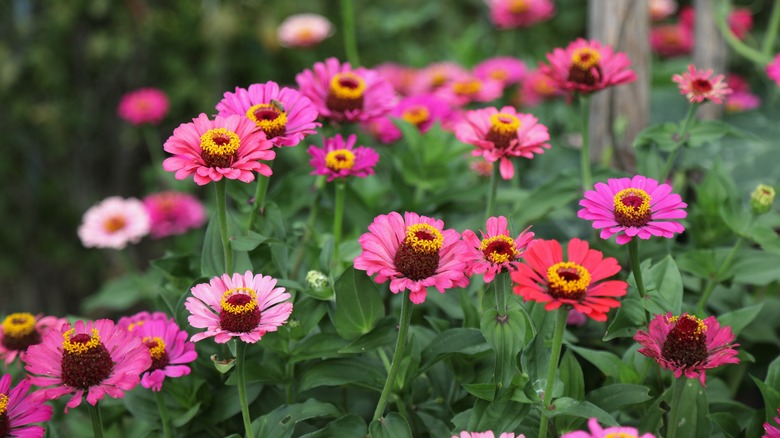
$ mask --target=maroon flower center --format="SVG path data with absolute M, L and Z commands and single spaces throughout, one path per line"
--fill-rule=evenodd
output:
M 7 413 L 9 401 L 9 398 L 6 394 L 0 393 L 0 437 L 7 437 L 10 429 Z
M 501 264 L 508 261 L 512 261 L 516 259 L 518 255 L 514 241 L 511 237 L 504 235 L 499 235 L 482 240 L 480 248 L 485 258 L 491 262 L 497 264 Z
M 691 82 L 691 88 L 694 94 L 699 95 L 706 94 L 712 91 L 713 87 L 711 81 L 704 79 L 697 79 Z
M 627 227 L 641 227 L 646 225 L 650 222 L 652 215 L 650 205 L 651 199 L 648 193 L 644 190 L 633 188 L 628 188 L 616 193 L 613 199 L 614 213 L 615 221 L 622 226 Z
M 572 55 L 572 62 L 567 80 L 575 83 L 592 86 L 600 82 L 602 75 L 602 70 L 599 63 L 601 57 L 598 51 L 588 47 L 576 49 Z
M 223 330 L 236 333 L 247 333 L 258 327 L 261 319 L 261 313 L 257 303 L 257 299 L 254 290 L 247 288 L 237 288 L 228 290 L 224 293 L 221 303 L 221 309 L 219 314 L 220 326 Z
M 560 262 L 549 267 L 547 272 L 548 286 L 548 293 L 553 297 L 557 299 L 566 299 L 579 300 L 585 296 L 591 281 L 591 276 L 588 270 L 584 266 L 571 262 Z
M 349 72 L 336 74 L 331 81 L 328 95 L 326 101 L 326 106 L 330 109 L 337 112 L 343 112 L 349 110 L 359 110 L 363 108 L 364 102 L 364 92 L 366 88 L 365 82 L 359 75 Z
M 65 385 L 81 389 L 86 389 L 92 386 L 100 384 L 103 380 L 109 376 L 115 364 L 106 348 L 102 343 L 97 330 L 93 328 L 92 335 L 80 334 L 72 336 L 74 329 L 70 329 L 63 334 L 63 354 L 61 362 L 62 374 L 62 380 Z
M 406 237 L 396 252 L 394 259 L 395 268 L 405 277 L 417 281 L 434 276 L 439 266 L 440 257 L 439 252 L 443 244 L 443 237 L 440 231 L 428 224 L 415 224 L 407 227 L 406 232 Z
M 41 343 L 41 335 L 37 330 L 35 326 L 36 322 L 35 316 L 29 313 L 14 313 L 7 316 L 0 325 L 3 330 L 3 334 L 2 345 L 9 350 L 25 351 L 28 346 Z
M 145 371 L 152 371 L 165 368 L 169 363 L 169 358 L 164 341 L 158 337 L 144 337 L 142 341 L 149 350 L 152 361 L 152 365 Z
M 701 319 L 691 315 L 685 314 L 678 317 L 671 317 L 670 322 L 675 323 L 674 327 L 670 330 L 664 343 L 661 351 L 662 357 L 673 364 L 677 367 L 691 367 L 706 360 L 707 356 L 706 337 L 706 327 Z
M 237 151 L 240 146 L 240 139 L 236 133 L 223 128 L 216 128 L 209 130 L 200 137 L 201 156 L 207 167 L 215 167 L 226 168 L 230 167 L 237 158 Z
M 274 100 L 269 104 L 258 104 L 251 107 L 247 112 L 247 117 L 255 123 L 266 135 L 267 140 L 286 134 L 287 115 L 282 105 Z
M 497 113 L 490 116 L 490 121 L 491 125 L 486 135 L 486 139 L 494 144 L 497 149 L 504 149 L 508 148 L 513 140 L 517 140 L 518 136 L 518 131 L 521 126 L 520 120 L 514 115 L 506 113 Z

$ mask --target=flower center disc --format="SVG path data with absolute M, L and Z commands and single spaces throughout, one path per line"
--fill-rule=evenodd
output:
M 490 118 L 491 126 L 486 135 L 486 140 L 493 142 L 498 149 L 505 149 L 510 146 L 512 141 L 517 139 L 517 132 L 521 125 L 520 121 L 516 116 L 505 113 L 498 113 L 492 115 Z
M 420 105 L 418 106 L 410 107 L 403 112 L 401 118 L 410 123 L 415 125 L 419 128 L 422 124 L 426 122 L 430 119 L 430 115 L 428 109 L 424 106 Z
M 457 95 L 464 96 L 472 96 L 476 94 L 481 90 L 482 86 L 481 82 L 477 80 L 469 80 L 457 82 L 453 84 L 453 90 Z
M 709 80 L 703 79 L 697 79 L 691 82 L 691 88 L 694 94 L 699 95 L 709 93 L 713 88 L 712 84 Z
M 215 128 L 208 131 L 202 135 L 200 139 L 201 155 L 208 167 L 215 167 L 228 168 L 234 162 L 236 153 L 240 146 L 240 140 L 237 134 L 224 128 Z
M 287 113 L 276 106 L 272 104 L 258 104 L 251 107 L 247 112 L 247 117 L 253 121 L 266 135 L 267 140 L 286 134 Z
M 352 169 L 355 159 L 354 153 L 346 149 L 341 149 L 328 152 L 326 156 L 326 167 L 334 171 L 339 171 L 345 169 Z
M 159 337 L 145 337 L 141 340 L 149 349 L 150 355 L 152 359 L 152 364 L 147 371 L 152 371 L 165 368 L 169 362 L 169 358 L 164 341 Z
M 662 347 L 661 353 L 664 358 L 678 367 L 689 367 L 702 362 L 707 358 L 706 338 L 706 327 L 701 319 L 691 315 L 684 314 L 678 317 L 672 317 L 669 321 L 675 323 L 674 327 L 670 330 Z
M 102 343 L 97 329 L 92 329 L 92 334 L 78 334 L 73 336 L 75 329 L 70 329 L 64 333 L 62 346 L 63 352 L 61 363 L 63 383 L 74 388 L 86 389 L 100 383 L 109 376 L 115 364 L 106 348 Z
M 627 227 L 640 227 L 645 225 L 651 220 L 650 197 L 648 193 L 641 189 L 630 188 L 619 191 L 613 198 L 614 207 L 614 217 L 616 222 L 621 225 Z
M 34 316 L 29 313 L 14 313 L 7 316 L 2 322 L 3 336 L 2 342 L 3 346 L 10 350 L 15 350 L 24 351 L 28 346 L 37 344 L 41 342 L 41 335 L 35 328 L 36 321 Z
M 569 81 L 590 86 L 594 85 L 600 80 L 602 73 L 599 63 L 600 59 L 600 53 L 596 50 L 588 47 L 584 47 L 574 51 L 571 59 L 572 63 L 568 78 Z
M 428 224 L 416 224 L 407 226 L 405 239 L 398 249 L 394 258 L 395 265 L 399 272 L 409 279 L 417 281 L 433 276 L 438 269 L 440 257 L 439 252 L 443 244 L 443 237 L 440 231 Z
M 584 296 L 591 281 L 591 276 L 588 270 L 581 265 L 571 262 L 560 262 L 550 267 L 547 273 L 549 283 L 548 288 L 549 294 L 555 298 L 562 298 L 578 300 Z
M 605 435 L 604 434 L 604 438 L 638 438 L 636 434 L 628 432 L 612 432 Z
M 0 393 L 0 437 L 4 437 L 8 436 L 9 426 L 8 417 L 6 413 L 9 400 L 8 395 Z
M 127 225 L 125 217 L 118 215 L 107 218 L 103 224 L 103 226 L 105 231 L 111 234 L 115 233 L 125 228 L 126 224 Z
M 508 10 L 513 14 L 521 14 L 526 12 L 530 9 L 530 5 L 529 5 L 527 0 L 514 0 L 509 3 Z
M 363 108 L 364 98 L 364 93 L 366 86 L 365 81 L 359 76 L 350 72 L 335 74 L 330 83 L 329 93 L 326 102 L 326 106 L 332 110 L 341 112 L 349 110 L 359 110 Z
M 486 259 L 490 260 L 492 263 L 499 264 L 516 259 L 518 254 L 514 241 L 511 237 L 504 235 L 498 235 L 481 241 L 481 250 Z
M 223 295 L 221 302 L 221 309 L 219 314 L 220 322 L 220 327 L 224 330 L 236 333 L 246 333 L 258 327 L 261 317 L 261 313 L 258 307 L 256 293 L 252 288 L 240 287 L 227 290 Z

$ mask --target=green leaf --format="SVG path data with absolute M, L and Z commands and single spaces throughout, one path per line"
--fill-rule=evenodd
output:
M 702 387 L 697 379 L 685 379 L 685 384 L 683 392 L 680 399 L 679 407 L 680 411 L 678 424 L 674 425 L 669 425 L 669 427 L 676 427 L 678 436 L 682 437 L 703 438 L 710 438 L 711 423 L 708 417 L 708 404 L 706 391 Z
M 574 356 L 568 349 L 562 359 L 559 368 L 559 376 L 564 385 L 563 395 L 579 400 L 584 399 L 584 388 L 585 388 L 583 372 L 580 365 Z
M 614 318 L 608 328 L 603 339 L 605 342 L 616 338 L 625 337 L 633 337 L 639 327 L 644 327 L 645 323 L 646 314 L 644 309 L 638 298 L 626 298 L 621 301 L 620 306 Z
M 780 390 L 777 389 L 765 383 L 751 375 L 750 377 L 758 387 L 760 392 L 761 392 L 765 407 L 765 419 L 775 418 L 777 411 L 777 406 L 780 406 Z
M 671 397 L 672 389 L 668 388 L 657 398 L 656 398 L 652 404 L 644 413 L 640 421 L 639 430 L 644 431 L 648 431 L 659 437 L 660 435 L 660 429 L 662 425 L 664 415 L 666 411 L 660 407 L 663 402 L 667 407 Z
M 305 402 L 300 404 L 286 405 L 281 406 L 275 409 L 271 412 L 256 419 L 252 423 L 255 437 L 260 438 L 272 437 L 277 438 L 286 438 L 292 436 L 297 423 L 310 418 L 325 417 L 333 417 L 338 416 L 339 412 L 332 404 L 318 401 L 314 399 L 309 399 Z
M 692 148 L 694 148 L 717 141 L 727 135 L 735 135 L 742 136 L 743 134 L 733 126 L 719 120 L 697 120 L 688 131 L 688 137 L 687 144 Z
M 707 416 L 712 422 L 716 424 L 722 433 L 728 438 L 736 438 L 740 437 L 741 428 L 736 418 L 731 414 L 723 412 L 711 413 Z
M 412 438 L 411 430 L 405 418 L 396 412 L 391 412 L 386 416 L 372 422 L 369 426 L 369 436 L 372 438 Z
M 172 425 L 177 428 L 182 427 L 191 421 L 198 413 L 202 402 L 198 402 L 188 410 L 186 412 L 179 414 L 173 416 Z
M 584 358 L 595 366 L 604 374 L 615 379 L 619 379 L 621 372 L 625 365 L 617 355 L 606 351 L 599 351 L 571 345 L 567 345 L 567 347 Z
M 201 276 L 209 278 L 225 274 L 225 260 L 219 223 L 218 216 L 215 212 L 208 224 L 204 238 L 201 256 Z M 231 249 L 233 256 L 234 272 L 238 272 L 242 273 L 248 270 L 252 270 L 252 265 L 247 252 Z M 230 212 L 228 212 L 227 217 L 228 232 L 230 240 L 242 234 L 241 229 Z
M 544 416 L 552 418 L 560 416 L 570 416 L 589 419 L 595 416 L 602 425 L 613 426 L 619 426 L 617 422 L 611 415 L 595 405 L 587 401 L 578 401 L 569 397 L 562 397 L 555 400 L 553 404 L 555 409 L 542 411 Z
M 367 426 L 363 418 L 355 414 L 347 414 L 330 423 L 325 427 L 314 432 L 301 436 L 301 438 L 329 438 L 333 437 L 346 438 L 364 438 L 367 433 Z
M 522 404 L 517 402 L 502 400 L 491 402 L 487 402 L 479 399 L 474 405 L 469 423 L 468 430 L 493 430 L 502 431 L 515 430 L 529 414 L 531 408 L 531 404 Z
M 336 306 L 331 318 L 337 333 L 345 339 L 353 340 L 372 331 L 379 319 L 384 315 L 384 307 L 378 290 L 374 282 L 363 272 L 357 272 L 353 267 L 349 267 L 336 282 L 335 286 L 336 300 Z
M 763 303 L 759 303 L 759 304 L 740 309 L 720 315 L 717 319 L 721 326 L 726 326 L 730 327 L 735 337 L 737 337 L 745 327 L 749 325 L 758 315 L 763 307 Z
M 398 331 L 396 327 L 398 323 L 396 318 L 392 317 L 386 317 L 381 319 L 375 328 L 369 333 L 351 342 L 339 350 L 339 353 L 345 354 L 354 353 L 364 353 L 384 346 L 391 345 L 396 339 L 398 335 Z
M 494 378 L 499 391 L 509 385 L 516 371 L 516 359 L 517 355 L 524 345 L 530 340 L 528 335 L 532 335 L 532 330 L 528 330 L 529 323 L 525 314 L 519 310 L 508 310 L 504 316 L 494 309 L 486 309 L 480 321 L 481 331 L 491 348 L 495 351 L 496 355 Z
M 679 269 L 683 271 L 694 275 L 700 278 L 707 279 L 713 278 L 717 273 L 719 265 L 716 264 L 716 256 L 715 251 L 707 249 L 702 250 L 696 250 L 683 253 L 677 256 L 677 264 Z
M 678 125 L 674 123 L 668 122 L 663 124 L 653 125 L 645 129 L 636 136 L 632 146 L 636 148 L 656 144 L 660 150 L 670 152 L 679 147 L 679 143 L 677 136 L 679 129 Z
M 480 331 L 472 328 L 454 328 L 445 331 L 436 336 L 422 352 L 420 372 L 429 368 L 437 362 L 452 354 L 457 353 L 473 355 L 487 351 L 489 348 L 485 342 L 485 338 Z
M 511 215 L 514 223 L 521 224 L 529 224 L 534 223 L 545 217 L 548 213 L 581 197 L 580 180 L 569 173 L 565 173 L 554 178 L 530 192 L 523 192 L 510 196 L 511 200 L 517 207 L 513 210 Z
M 649 394 L 649 388 L 643 385 L 623 384 L 619 383 L 605 386 L 596 389 L 590 392 L 585 399 L 607 412 L 614 412 L 627 405 L 642 403 L 653 398 Z
M 218 423 L 226 420 L 241 412 L 241 407 L 239 399 L 236 395 L 236 388 L 233 386 L 224 386 L 214 392 L 211 405 L 204 408 L 204 412 L 208 414 L 211 419 L 210 423 Z M 258 384 L 247 384 L 247 401 L 250 404 L 258 397 L 262 389 L 262 385 Z
M 104 310 L 123 311 L 144 300 L 157 296 L 161 274 L 156 271 L 151 271 L 141 275 L 133 274 L 127 275 L 114 279 L 110 280 L 95 294 L 85 299 L 82 305 L 85 312 L 91 313 L 97 310 Z
M 293 339 L 300 339 L 313 332 L 328 310 L 328 303 L 305 296 L 295 303 L 295 310 L 288 326 L 290 330 L 290 334 Z M 277 283 L 278 287 L 281 284 Z
M 493 401 L 495 396 L 496 385 L 492 383 L 475 383 L 473 384 L 462 384 L 463 388 L 470 394 L 474 396 L 479 399 L 489 401 Z
M 346 359 L 331 359 L 304 364 L 299 375 L 299 391 L 303 391 L 320 386 L 337 386 L 351 384 L 381 392 L 386 376 L 383 368 L 378 362 L 358 357 Z
M 765 251 L 749 249 L 743 249 L 733 264 L 734 282 L 758 286 L 765 286 L 774 281 L 780 281 L 780 269 L 776 268 L 780 265 L 780 254 L 770 253 Z
M 776 357 L 770 364 L 768 368 L 767 375 L 765 382 L 767 385 L 780 391 L 780 357 Z
M 340 356 L 339 350 L 345 346 L 349 342 L 336 334 L 330 333 L 321 333 L 323 332 L 310 335 L 297 344 L 290 358 L 290 362 L 295 363 L 306 360 L 315 359 L 331 358 Z
M 232 248 L 237 251 L 251 251 L 255 249 L 260 245 L 270 239 L 269 238 L 252 231 L 249 231 L 248 234 L 235 237 L 230 243 Z
M 653 313 L 659 314 L 670 312 L 676 315 L 680 314 L 682 301 L 683 289 L 682 278 L 678 269 L 677 265 L 671 256 L 667 256 L 651 267 L 649 272 L 654 284 L 653 290 L 647 292 L 651 301 L 665 307 Z

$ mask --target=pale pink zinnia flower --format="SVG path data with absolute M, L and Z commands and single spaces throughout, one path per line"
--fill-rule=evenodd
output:
M 373 68 L 379 75 L 389 82 L 395 91 L 402 96 L 406 96 L 411 95 L 411 88 L 416 79 L 417 72 L 414 68 L 390 62 L 388 62 L 378 65 Z
M 434 92 L 456 78 L 468 75 L 468 71 L 461 66 L 453 62 L 444 61 L 431 64 L 417 72 L 413 84 L 410 85 L 410 94 L 414 95 Z
M 328 183 L 337 178 L 345 178 L 349 176 L 364 177 L 374 174 L 374 168 L 379 159 L 379 155 L 373 149 L 362 146 L 354 147 L 357 140 L 356 135 L 352 134 L 345 141 L 339 133 L 333 138 L 325 138 L 323 147 L 310 146 L 307 151 L 311 157 L 310 164 L 314 169 L 310 174 L 317 175 L 326 175 Z
M 123 119 L 135 125 L 141 125 L 146 123 L 156 125 L 160 123 L 168 113 L 169 107 L 169 100 L 164 92 L 155 88 L 143 88 L 128 93 L 122 96 L 117 111 L 119 116 Z
M 740 92 L 735 92 L 726 97 L 724 106 L 726 111 L 730 113 L 742 112 L 758 108 L 760 106 L 761 102 L 760 98 L 756 95 L 747 91 L 738 91 Z
M 52 407 L 44 404 L 40 401 L 35 401 L 28 393 L 32 383 L 27 379 L 21 380 L 15 387 L 11 387 L 11 374 L 5 374 L 0 379 L 0 437 L 40 438 L 44 436 L 45 428 L 31 424 L 34 423 L 41 423 L 49 421 L 52 415 Z
M 513 239 L 510 235 L 507 225 L 507 219 L 503 216 L 489 218 L 486 223 L 486 228 L 480 240 L 474 231 L 467 229 L 461 234 L 469 249 L 468 257 L 470 261 L 466 271 L 466 275 L 483 274 L 484 283 L 490 283 L 501 271 L 512 271 L 518 269 L 520 259 L 534 236 L 534 232 L 529 232 L 530 226 Z
M 562 91 L 558 88 L 557 83 L 548 76 L 539 70 L 533 70 L 527 74 L 521 84 L 519 95 L 519 103 L 521 107 L 533 107 L 539 105 L 542 101 L 551 99 L 563 95 Z
M 435 94 L 451 104 L 457 106 L 463 106 L 473 102 L 489 102 L 502 96 L 504 86 L 502 82 L 488 78 L 482 79 L 472 75 L 465 75 L 454 78 L 441 87 L 436 90 Z
M 490 79 L 498 81 L 505 85 L 520 83 L 526 75 L 527 69 L 524 62 L 516 58 L 515 57 L 498 57 L 490 58 L 480 63 L 474 67 L 473 72 L 475 76 L 481 79 Z
M 678 194 L 671 193 L 672 187 L 668 184 L 660 184 L 654 179 L 637 175 L 632 178 L 609 179 L 607 184 L 600 182 L 595 184 L 595 190 L 586 191 L 579 205 L 583 208 L 578 211 L 578 217 L 593 221 L 593 228 L 602 230 L 599 236 L 603 239 L 608 239 L 613 235 L 617 235 L 617 243 L 622 245 L 631 241 L 635 236 L 645 240 L 654 235 L 672 239 L 675 233 L 683 233 L 684 226 L 676 220 L 686 218 L 686 205 Z
M 333 27 L 331 22 L 323 16 L 311 13 L 290 15 L 277 27 L 277 37 L 280 44 L 285 47 L 306 48 L 315 46 L 331 35 L 333 34 Z
M 405 212 L 403 218 L 398 212 L 392 212 L 386 215 L 378 215 L 368 228 L 369 232 L 362 235 L 359 240 L 363 252 L 354 260 L 354 268 L 366 271 L 368 275 L 376 274 L 375 281 L 380 284 L 390 280 L 390 291 L 395 294 L 408 289 L 412 303 L 419 304 L 425 301 L 428 287 L 433 286 L 441 293 L 452 287 L 464 287 L 468 285 L 468 279 L 465 274 L 467 262 L 462 256 L 467 250 L 458 232 L 452 229 L 444 229 L 444 222 L 411 212 Z
M 530 159 L 536 154 L 542 154 L 545 148 L 550 149 L 548 142 L 550 138 L 547 127 L 539 123 L 535 117 L 529 114 L 518 113 L 513 107 L 505 106 L 500 111 L 494 107 L 484 108 L 466 112 L 464 119 L 455 128 L 456 137 L 462 142 L 476 146 L 472 156 L 483 156 L 486 160 L 491 162 L 500 161 L 500 173 L 503 179 L 510 180 L 514 174 L 514 167 L 510 157 L 522 157 Z
M 780 53 L 774 57 L 773 61 L 769 63 L 766 67 L 766 72 L 769 78 L 773 80 L 780 86 Z
M 78 229 L 78 234 L 84 246 L 102 248 L 123 249 L 129 243 L 136 243 L 150 232 L 150 220 L 147 212 L 142 202 L 134 198 L 125 199 L 114 196 L 105 199 L 87 210 L 82 219 L 82 223 Z
M 273 332 L 288 320 L 294 305 L 288 301 L 292 296 L 282 287 L 276 287 L 277 280 L 269 276 L 253 275 L 251 271 L 247 271 L 243 274 L 235 273 L 231 276 L 227 274 L 212 278 L 209 283 L 202 283 L 191 288 L 192 297 L 186 298 L 185 307 L 191 314 L 188 319 L 191 327 L 207 329 L 192 336 L 190 341 L 197 342 L 209 337 L 214 337 L 214 342 L 223 344 L 235 337 L 246 343 L 256 343 L 268 332 Z
M 148 349 L 136 338 L 107 319 L 93 321 L 77 321 L 73 327 L 69 324 L 63 325 L 60 331 L 52 330 L 44 337 L 42 343 L 30 347 L 22 358 L 32 384 L 43 388 L 35 394 L 46 400 L 52 400 L 68 394 L 74 394 L 67 403 L 65 411 L 80 405 L 85 394 L 88 403 L 94 406 L 106 395 L 115 398 L 122 398 L 125 391 L 129 391 L 140 383 L 140 374 L 149 368 L 152 362 Z
M 664 315 L 658 315 L 650 322 L 647 332 L 638 330 L 633 339 L 642 345 L 638 352 L 652 358 L 663 368 L 674 372 L 675 377 L 698 378 L 704 387 L 706 382 L 705 370 L 731 363 L 740 363 L 735 348 L 740 344 L 733 344 L 734 336 L 730 327 L 721 327 L 715 317 L 711 316 L 703 320 L 695 316 L 684 313 L 679 316 L 673 316 L 671 312 Z
M 652 433 L 645 433 L 640 435 L 638 430 L 632 427 L 622 426 L 602 428 L 599 424 L 597 418 L 591 418 L 588 423 L 589 431 L 576 431 L 563 434 L 560 438 L 614 438 L 618 437 L 623 438 L 656 438 Z
M 194 181 L 199 185 L 204 185 L 212 181 L 219 181 L 223 178 L 236 179 L 248 183 L 255 179 L 254 171 L 266 177 L 272 174 L 271 167 L 257 160 L 274 160 L 275 152 L 270 150 L 274 144 L 267 140 L 263 131 L 256 129 L 256 124 L 244 116 L 233 115 L 227 117 L 217 116 L 213 121 L 205 114 L 201 114 L 190 123 L 184 123 L 174 130 L 173 134 L 164 144 L 164 150 L 174 156 L 164 159 L 163 168 L 168 171 L 175 172 L 175 179 L 182 180 L 193 174 Z
M 151 236 L 156 239 L 174 235 L 184 234 L 187 230 L 201 227 L 206 221 L 206 212 L 202 203 L 194 196 L 186 193 L 173 191 L 165 191 L 148 195 L 143 199 L 143 203 L 149 216 L 151 225 Z
M 650 44 L 652 51 L 662 57 L 672 57 L 690 54 L 692 52 L 694 44 L 694 38 L 692 29 L 681 24 L 668 24 L 652 27 L 650 34 Z
M 51 330 L 59 331 L 60 327 L 68 321 L 64 319 L 52 316 L 34 315 L 30 313 L 22 312 L 8 314 L 0 325 L 0 360 L 4 361 L 6 366 L 13 362 L 16 357 L 24 353 L 29 346 L 39 344 L 44 336 Z
M 713 73 L 712 69 L 704 70 L 697 70 L 693 64 L 688 66 L 688 71 L 681 74 L 673 74 L 672 81 L 677 83 L 681 94 L 685 95 L 689 102 L 694 103 L 701 103 L 707 100 L 711 101 L 717 104 L 721 104 L 726 95 L 731 94 L 732 90 L 724 80 L 725 75 L 719 74 L 711 78 L 710 77 Z
M 335 58 L 328 58 L 324 63 L 320 62 L 314 64 L 313 70 L 304 70 L 295 77 L 301 93 L 312 101 L 322 117 L 338 122 L 357 122 L 369 120 L 383 115 L 390 111 L 397 103 L 395 92 L 389 82 L 379 75 L 376 71 L 360 67 L 354 69 L 349 63 L 341 63 Z
M 650 0 L 650 16 L 653 21 L 659 21 L 664 19 L 670 16 L 676 12 L 678 6 L 676 0 Z
M 454 435 L 450 438 L 496 438 L 496 437 L 493 431 L 476 432 L 472 432 L 462 431 L 458 435 Z M 522 434 L 515 436 L 515 434 L 511 432 L 507 432 L 499 434 L 498 438 L 525 438 L 525 434 Z
M 554 3 L 550 0 L 485 0 L 490 10 L 490 17 L 493 24 L 502 29 L 521 27 L 527 27 L 549 19 L 554 15 L 555 11 Z
M 437 121 L 443 125 L 449 123 L 455 115 L 449 103 L 442 98 L 429 94 L 423 94 L 403 98 L 395 108 L 387 115 L 365 122 L 362 126 L 384 144 L 391 143 L 401 138 L 402 134 L 391 119 L 396 118 L 402 119 L 416 126 L 421 133 L 427 132 L 433 124 Z
M 765 435 L 761 438 L 780 438 L 780 428 L 772 425 L 768 421 L 763 424 L 764 431 L 765 429 Z M 775 417 L 773 420 L 775 424 L 780 424 L 780 417 Z M 780 414 L 780 408 L 778 408 L 778 414 Z
M 306 136 L 316 133 L 316 129 L 322 125 L 316 121 L 318 113 L 311 100 L 293 89 L 285 87 L 280 89 L 277 83 L 270 81 L 263 84 L 252 84 L 246 89 L 237 87 L 235 93 L 225 92 L 224 97 L 216 106 L 220 116 L 240 115 L 249 118 L 266 136 L 275 146 L 295 146 Z

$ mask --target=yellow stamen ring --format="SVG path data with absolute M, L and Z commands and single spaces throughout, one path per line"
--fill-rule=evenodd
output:
M 427 108 L 423 106 L 415 106 L 409 108 L 404 111 L 401 117 L 406 121 L 413 124 L 418 126 L 423 123 L 429 120 L 430 114 Z
M 141 326 L 144 325 L 145 321 L 137 321 L 139 322 L 132 323 L 129 325 L 127 330 L 130 332 L 134 331 L 136 328 Z
M 521 126 L 521 122 L 516 116 L 505 113 L 497 113 L 490 116 L 491 130 L 497 134 L 504 135 L 514 135 Z
M 255 122 L 256 125 L 262 130 L 267 133 L 272 132 L 283 131 L 286 126 L 287 120 L 287 113 L 279 110 L 279 108 L 271 104 L 258 104 L 250 107 L 246 114 L 248 118 Z M 274 119 L 258 118 L 256 113 L 263 110 L 268 110 L 277 115 Z
M 428 224 L 421 223 L 407 226 L 406 233 L 406 237 L 404 243 L 418 253 L 437 253 L 443 245 L 443 236 L 439 230 Z
M 651 199 L 648 193 L 643 190 L 634 188 L 627 188 L 614 195 L 613 202 L 616 215 L 631 220 L 641 220 L 647 217 L 650 212 L 650 203 Z M 632 203 L 625 202 L 628 197 L 638 198 L 642 201 L 637 205 L 631 205 Z
M 596 66 L 597 66 L 600 60 L 600 53 L 596 50 L 589 47 L 584 47 L 574 51 L 572 55 L 572 63 L 579 69 L 583 71 L 587 71 Z
M 347 149 L 339 149 L 328 152 L 325 159 L 326 167 L 334 171 L 338 171 L 344 169 L 351 169 L 354 165 L 355 157 L 354 153 Z
M 149 347 L 150 354 L 153 359 L 158 360 L 163 357 L 166 351 L 165 348 L 165 344 L 162 338 L 158 337 L 144 337 L 141 341 L 145 344 L 153 342 L 156 344 L 152 347 Z
M 483 239 L 481 243 L 481 250 L 483 253 L 488 249 L 490 245 L 496 242 L 503 242 L 507 247 L 511 249 L 511 253 L 500 253 L 496 251 L 492 251 L 485 256 L 494 263 L 499 264 L 516 259 L 518 255 L 518 253 L 515 247 L 515 243 L 513 239 L 506 235 L 498 235 L 487 239 Z
M 257 295 L 253 289 L 245 287 L 239 287 L 225 291 L 221 300 L 221 309 L 232 314 L 241 314 L 249 312 L 253 310 L 257 307 Z M 228 298 L 238 293 L 243 293 L 252 299 L 243 305 L 235 305 L 228 302 Z
M 514 0 L 509 3 L 508 10 L 513 14 L 521 14 L 526 12 L 530 9 L 530 5 L 528 4 L 527 0 Z
M 71 354 L 76 354 L 76 355 L 85 353 L 101 344 L 100 336 L 98 330 L 94 328 L 91 331 L 91 335 L 90 340 L 84 343 L 71 341 L 71 337 L 75 332 L 75 328 L 72 328 L 64 333 L 63 334 L 63 341 L 62 346 L 64 350 Z
M 559 294 L 574 297 L 578 297 L 586 291 L 591 281 L 591 276 L 587 269 L 580 265 L 573 262 L 560 262 L 550 267 L 547 273 L 549 284 L 549 288 Z
M 209 130 L 200 137 L 200 146 L 203 151 L 212 156 L 226 157 L 233 156 L 240 146 L 240 138 L 236 133 L 225 128 L 217 128 Z
M 461 82 L 456 82 L 453 86 L 453 90 L 456 94 L 465 96 L 469 96 L 473 95 L 477 93 L 481 90 L 482 86 L 481 82 L 477 80 L 468 80 Z
M 365 81 L 359 75 L 349 72 L 335 74 L 330 83 L 330 91 L 335 97 L 343 99 L 352 100 L 360 99 L 364 94 L 366 87 Z
M 6 412 L 9 401 L 9 400 L 8 396 L 4 394 L 0 394 L 0 415 L 2 415 Z
M 28 335 L 34 331 L 36 322 L 35 316 L 29 313 L 23 312 L 25 313 L 12 313 L 5 318 L 2 323 L 3 335 L 13 338 L 19 338 Z
M 697 336 L 707 331 L 707 327 L 704 323 L 703 320 L 693 315 L 687 314 L 686 313 L 686 317 L 695 321 L 697 325 L 697 327 L 694 332 Z M 674 324 L 679 320 L 680 316 L 674 316 L 669 319 L 669 323 Z

